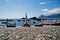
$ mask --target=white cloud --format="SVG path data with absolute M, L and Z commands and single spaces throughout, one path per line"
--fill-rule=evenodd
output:
M 43 12 L 48 11 L 48 9 L 44 9 L 41 11 L 45 11 Z
M 55 8 L 51 10 L 49 10 L 44 12 L 43 15 L 48 15 L 60 13 L 60 8 Z M 47 10 L 47 9 L 46 8 L 46 10 Z
M 40 4 L 46 4 L 46 2 L 40 2 Z

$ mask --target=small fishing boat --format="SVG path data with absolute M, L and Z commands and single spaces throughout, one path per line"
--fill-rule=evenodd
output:
M 27 13 L 26 16 L 24 17 L 26 17 L 24 22 L 23 27 L 30 27 L 27 17 Z
M 42 27 L 45 25 L 57 26 L 60 26 L 60 18 L 58 22 L 58 19 L 51 20 L 47 20 L 48 22 L 44 22 L 44 20 L 42 18 L 40 23 L 35 25 L 35 26 Z M 49 22 L 49 21 L 50 21 L 51 22 Z
M 6 26 L 9 27 L 16 27 L 16 23 L 14 22 L 9 22 L 7 18 L 6 22 Z

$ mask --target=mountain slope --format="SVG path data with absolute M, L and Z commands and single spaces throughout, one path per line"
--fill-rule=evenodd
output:
M 53 14 L 48 16 L 44 16 L 43 14 L 43 18 L 50 19 L 56 18 L 60 18 L 60 13 L 56 14 Z M 41 18 L 42 15 L 38 17 L 39 18 Z

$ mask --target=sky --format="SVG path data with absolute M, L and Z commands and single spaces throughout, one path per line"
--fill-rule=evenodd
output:
M 25 17 L 26 12 L 29 18 L 36 16 L 37 17 L 39 17 L 41 15 L 49 15 L 53 14 L 60 13 L 60 0 L 0 0 L 0 18 L 20 18 Z

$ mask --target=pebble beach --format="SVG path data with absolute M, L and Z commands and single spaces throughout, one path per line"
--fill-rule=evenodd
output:
M 55 26 L 57 27 L 15 27 L 9 28 L 5 27 L 4 29 L 4 27 L 0 27 L 0 40 L 60 40 L 60 25 L 59 27 Z

